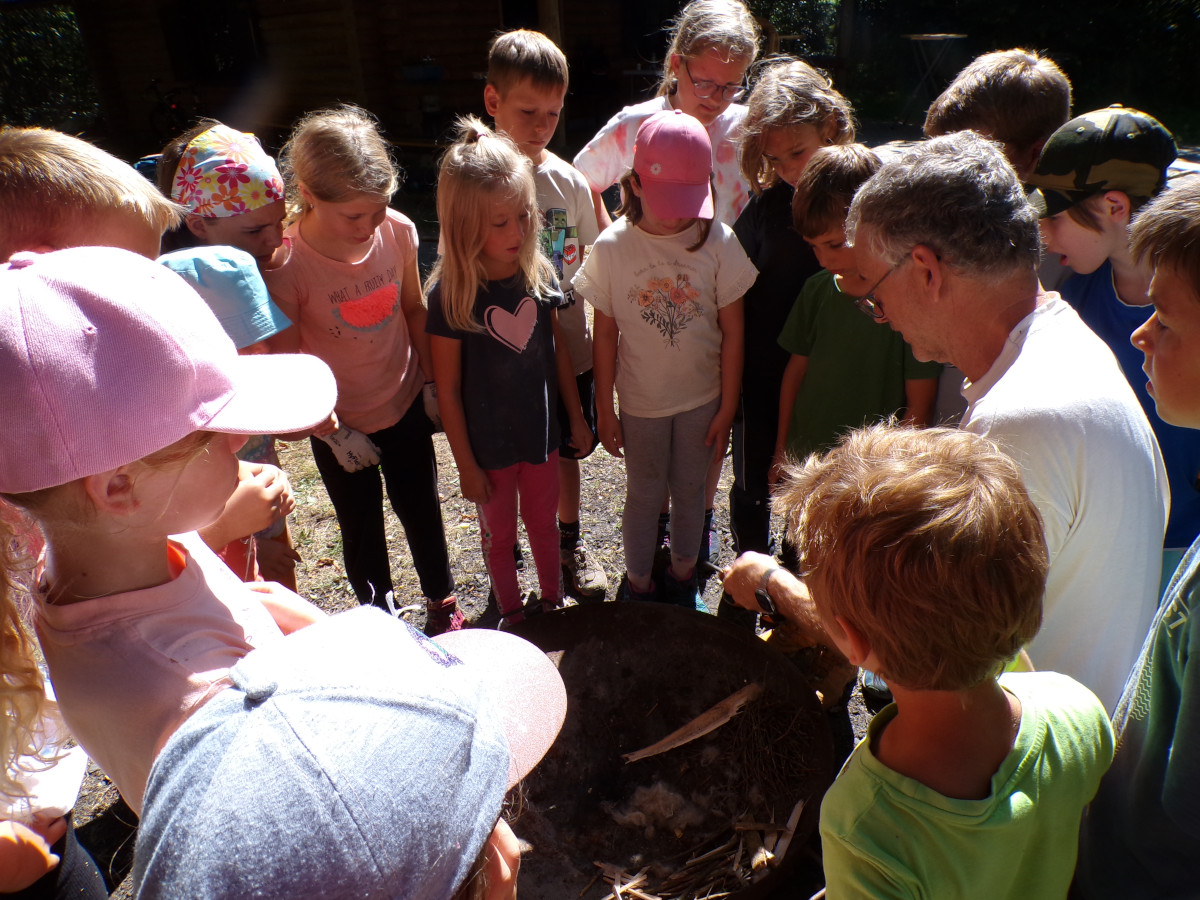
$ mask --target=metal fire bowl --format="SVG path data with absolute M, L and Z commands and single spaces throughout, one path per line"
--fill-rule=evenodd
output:
M 818 822 L 820 800 L 833 777 L 832 741 L 827 717 L 796 666 L 756 637 L 710 615 L 665 605 L 605 602 L 536 615 L 512 631 L 544 650 L 555 662 L 567 688 L 568 710 L 562 731 L 545 758 L 510 799 L 514 830 L 528 845 L 520 870 L 521 900 L 558 900 L 612 896 L 593 861 L 623 866 L 631 873 L 656 862 L 669 868 L 719 843 L 736 818 L 784 823 L 798 798 L 806 798 L 805 808 L 787 854 L 766 878 L 735 893 L 739 899 L 765 897 L 788 877 Z M 680 795 L 714 803 L 703 821 L 682 829 L 658 827 L 653 831 L 616 824 L 611 810 L 626 811 L 636 788 L 663 782 Z M 621 755 L 653 744 L 750 682 L 762 682 L 764 693 L 724 726 L 686 746 L 626 765 Z M 795 781 L 780 789 L 774 774 L 783 767 Z M 764 716 L 762 729 L 750 716 Z

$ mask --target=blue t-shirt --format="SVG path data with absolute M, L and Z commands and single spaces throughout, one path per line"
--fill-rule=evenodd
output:
M 564 302 L 557 285 L 543 298 L 533 298 L 522 283 L 516 280 L 490 281 L 477 294 L 473 318 L 484 327 L 480 332 L 460 331 L 451 328 L 445 318 L 439 283 L 429 293 L 426 333 L 462 341 L 462 401 L 472 453 L 481 468 L 496 471 L 519 463 L 542 464 L 560 445 L 560 432 L 556 410 L 558 391 L 552 312 Z
M 1184 548 L 1190 546 L 1200 533 L 1200 494 L 1195 486 L 1200 472 L 1200 431 L 1180 427 L 1166 423 L 1158 416 L 1155 404 L 1147 389 L 1147 377 L 1142 369 L 1144 354 L 1130 343 L 1131 334 L 1153 313 L 1153 306 L 1128 306 L 1119 299 L 1113 285 L 1111 264 L 1107 262 L 1090 275 L 1075 275 L 1068 279 L 1061 289 L 1062 296 L 1077 312 L 1082 320 L 1109 346 L 1144 410 L 1159 443 L 1168 477 L 1171 496 L 1171 508 L 1164 543 L 1166 548 Z

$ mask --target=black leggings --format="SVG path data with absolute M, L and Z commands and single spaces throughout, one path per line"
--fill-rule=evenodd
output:
M 53 845 L 52 850 L 61 860 L 60 864 L 29 887 L 17 892 L 3 895 L 3 897 L 25 900 L 107 900 L 109 894 L 98 868 L 87 852 L 77 841 L 70 815 L 67 815 L 67 833 Z
M 368 435 L 380 450 L 381 464 L 352 473 L 344 471 L 330 447 L 316 437 L 311 440 L 314 459 L 333 505 L 342 535 L 344 560 L 347 576 L 360 604 L 374 604 L 386 609 L 385 595 L 393 589 L 385 532 L 382 502 L 384 485 L 392 506 L 404 529 L 424 596 L 439 601 L 455 591 L 450 570 L 438 492 L 436 460 L 432 440 L 432 426 L 418 397 L 397 424 Z

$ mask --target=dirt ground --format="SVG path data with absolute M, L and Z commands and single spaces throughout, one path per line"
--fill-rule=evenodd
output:
M 291 481 L 297 509 L 290 518 L 293 540 L 304 561 L 298 569 L 299 592 L 329 612 L 351 608 L 357 603 L 343 572 L 340 535 L 334 514 L 306 441 L 279 445 L 281 462 Z M 80 839 L 97 860 L 116 898 L 128 898 L 136 817 L 120 799 L 114 786 L 93 766 L 75 809 L 75 822 Z M 477 621 L 486 612 L 489 586 L 480 545 L 474 504 L 463 499 L 445 435 L 435 435 L 444 525 L 460 603 L 469 621 Z M 608 601 L 614 600 L 623 564 L 620 531 L 625 482 L 622 462 L 600 448 L 582 464 L 582 522 L 587 546 L 609 577 Z M 403 530 L 389 508 L 385 520 L 397 599 L 406 605 L 405 616 L 417 627 L 424 625 L 424 605 Z M 856 686 L 848 704 L 831 715 L 837 760 L 843 759 L 856 736 L 861 736 L 869 716 Z M 717 499 L 715 520 L 722 545 L 716 561 L 725 564 L 734 556 L 728 525 L 729 462 L 727 458 Z M 528 562 L 520 575 L 523 590 L 537 590 L 535 569 L 523 533 L 521 539 Z M 709 610 L 715 612 L 721 592 L 717 579 L 709 579 L 702 594 Z

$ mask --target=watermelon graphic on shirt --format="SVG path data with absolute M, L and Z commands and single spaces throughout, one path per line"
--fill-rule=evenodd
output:
M 333 309 L 334 317 L 356 331 L 369 332 L 380 330 L 391 319 L 397 306 L 399 291 L 399 286 L 394 282 L 378 289 L 361 298 L 343 302 Z

